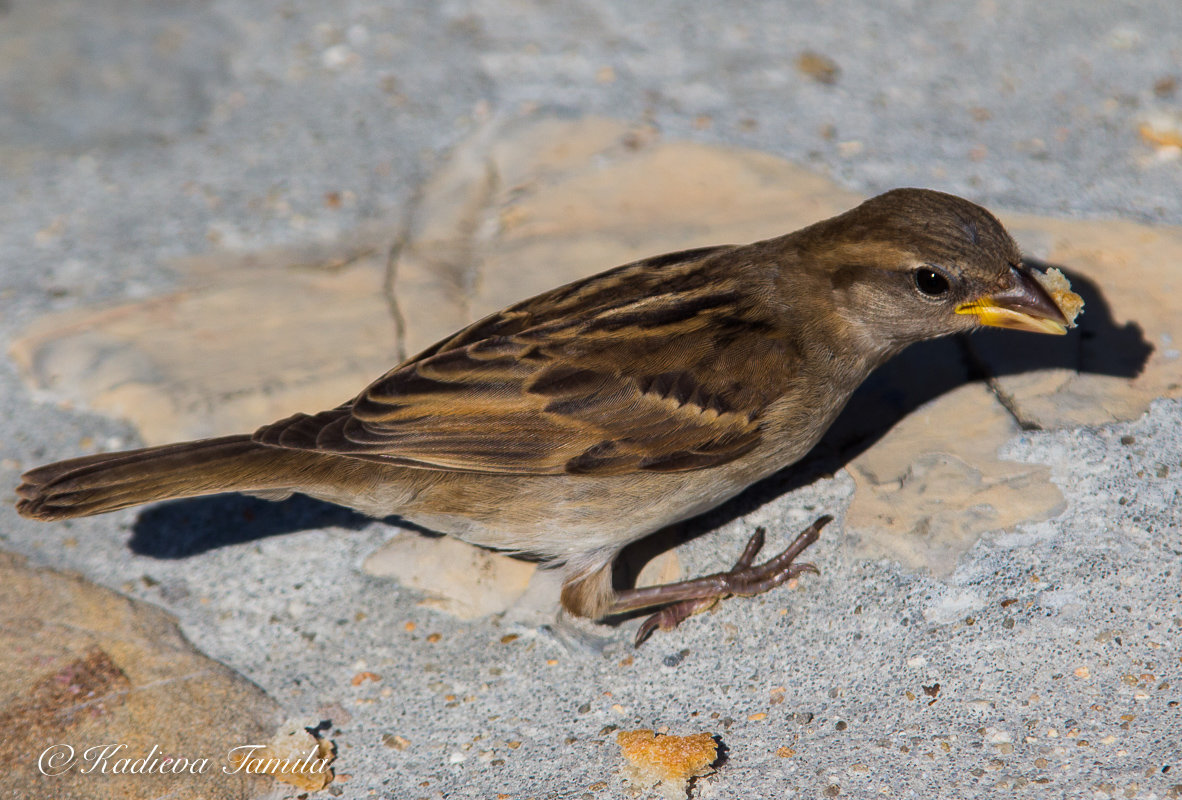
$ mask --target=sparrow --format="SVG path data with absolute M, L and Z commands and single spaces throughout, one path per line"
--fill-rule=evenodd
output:
M 19 514 L 44 521 L 103 513 L 153 501 L 235 491 L 279 500 L 296 491 L 381 518 L 392 514 L 483 547 L 532 555 L 563 571 L 562 606 L 574 615 L 598 619 L 645 609 L 660 609 L 642 624 L 637 643 L 658 627 L 667 629 L 729 595 L 754 596 L 816 567 L 794 561 L 831 518 L 822 516 L 772 560 L 755 565 L 764 534 L 757 530 L 731 571 L 654 587 L 615 589 L 612 564 L 623 547 L 675 522 L 700 514 L 807 455 L 870 372 L 912 343 L 990 326 L 1062 335 L 1069 323 L 996 217 L 960 197 L 923 189 L 896 189 L 791 234 L 745 245 L 706 247 L 647 258 L 545 292 L 471 324 L 389 371 L 343 405 L 315 414 L 296 414 L 250 433 L 71 459 L 30 470 L 17 490 Z

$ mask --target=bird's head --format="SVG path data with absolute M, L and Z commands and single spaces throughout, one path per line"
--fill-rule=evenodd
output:
M 1055 334 L 1065 334 L 1068 323 L 1057 304 L 1023 264 L 1017 245 L 994 216 L 976 204 L 952 195 L 922 189 L 897 189 L 870 199 L 854 209 L 801 231 L 801 240 L 828 286 L 836 314 L 882 347 L 894 350 L 913 342 L 987 326 Z

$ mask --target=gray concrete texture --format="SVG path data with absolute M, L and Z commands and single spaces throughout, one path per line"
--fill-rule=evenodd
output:
M 1060 215 L 1182 224 L 1182 161 L 1137 132 L 1146 114 L 1178 115 L 1182 88 L 1182 7 L 1174 0 L 1081 4 L 1057 2 L 597 2 L 246 2 L 11 0 L 0 7 L 0 336 L 8 343 L 43 313 L 142 298 L 177 285 L 168 260 L 220 247 L 238 251 L 327 240 L 369 221 L 400 223 L 421 180 L 484 117 L 550 108 L 652 123 L 665 137 L 758 148 L 809 166 L 864 194 L 908 184 L 956 192 L 990 206 Z M 340 774 L 327 791 L 344 798 L 622 797 L 614 729 L 648 727 L 717 733 L 729 759 L 696 789 L 699 797 L 1177 797 L 1182 795 L 1182 539 L 1179 521 L 1182 403 L 1164 399 L 1132 423 L 1023 434 L 1007 445 L 1006 458 L 1049 464 L 1066 506 L 1055 518 L 983 536 L 945 580 L 891 562 L 854 559 L 845 550 L 839 524 L 809 553 L 823 574 L 755 600 L 732 602 L 633 652 L 627 628 L 614 631 L 601 651 L 566 643 L 546 629 L 497 618 L 463 622 L 416 605 L 416 593 L 359 571 L 360 562 L 393 534 L 388 526 L 298 503 L 282 513 L 287 535 L 179 547 L 181 559 L 142 554 L 127 543 L 136 512 L 44 526 L 17 518 L 4 494 L 0 546 L 165 608 L 197 648 L 257 683 L 295 717 L 332 720 Z M 135 445 L 130 425 L 63 406 L 26 388 L 10 361 L 0 360 L 0 485 L 13 486 L 21 469 L 90 449 Z M 780 541 L 822 510 L 842 511 L 854 488 L 841 470 L 769 501 L 760 516 Z M 687 572 L 717 570 L 733 558 L 752 528 L 739 518 L 681 548 Z M 249 525 L 247 504 L 232 518 L 188 522 L 194 530 Z M 811 76 L 796 61 L 811 50 L 838 67 Z M 348 191 L 349 201 L 326 209 L 325 195 Z

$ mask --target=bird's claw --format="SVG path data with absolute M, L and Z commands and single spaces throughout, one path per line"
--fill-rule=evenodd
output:
M 830 515 L 823 515 L 804 531 L 784 550 L 760 565 L 753 565 L 754 559 L 764 545 L 765 529 L 757 528 L 731 570 L 688 582 L 702 585 L 702 593 L 690 598 L 670 603 L 644 620 L 637 632 L 634 644 L 639 647 L 656 629 L 671 630 L 687 618 L 710 608 L 728 596 L 756 596 L 807 572 L 819 574 L 820 570 L 810 562 L 793 563 L 796 557 L 819 538 L 820 530 L 833 519 Z M 680 586 L 674 583 L 670 588 Z

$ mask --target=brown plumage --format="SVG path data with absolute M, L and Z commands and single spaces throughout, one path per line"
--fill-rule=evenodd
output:
M 676 610 L 655 622 L 670 625 L 723 594 L 752 593 L 807 568 L 790 560 L 817 536 L 818 524 L 776 568 L 755 577 L 750 558 L 709 586 L 693 580 L 658 591 L 613 591 L 610 566 L 622 547 L 672 522 L 698 514 L 807 454 L 869 372 L 911 343 L 999 322 L 986 311 L 1003 309 L 1007 326 L 1062 333 L 1066 321 L 1048 295 L 1021 265 L 1017 248 L 993 215 L 966 200 L 931 191 L 906 189 L 883 194 L 837 217 L 781 237 L 747 245 L 705 248 L 646 259 L 546 292 L 472 324 L 385 374 L 352 400 L 330 411 L 291 417 L 244 435 L 69 460 L 29 471 L 18 489 L 20 514 L 47 521 L 103 512 L 152 501 L 229 491 L 253 492 L 271 497 L 300 492 L 379 516 L 395 514 L 482 546 L 534 554 L 565 565 L 564 606 L 590 617 L 672 603 Z

